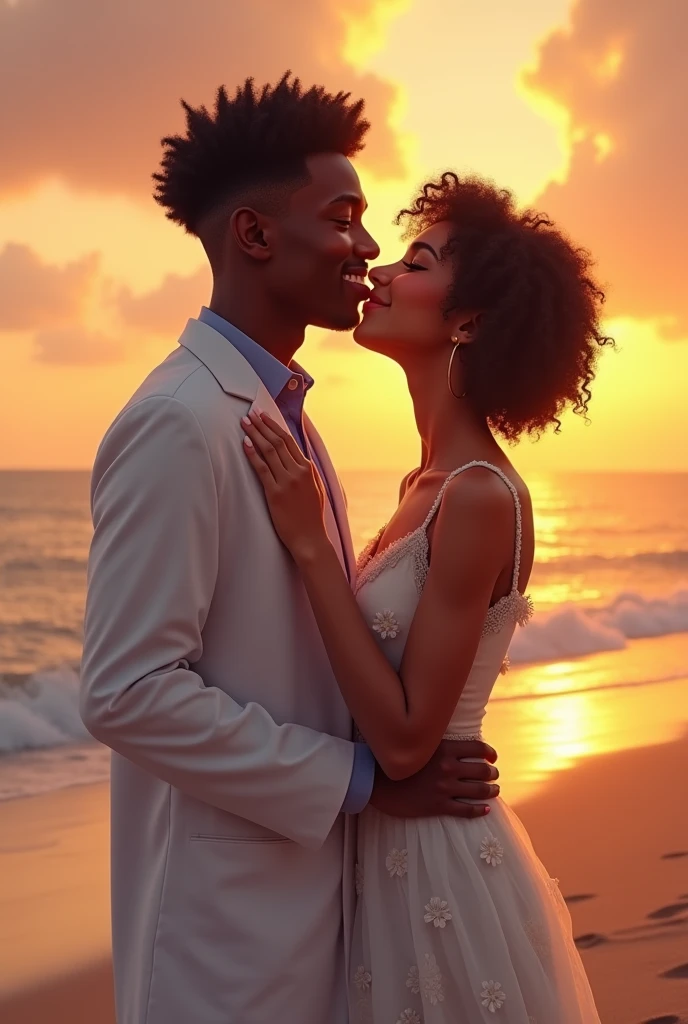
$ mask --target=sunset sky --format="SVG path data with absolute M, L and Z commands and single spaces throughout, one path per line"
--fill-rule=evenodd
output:
M 0 0 L 0 337 L 4 367 L 0 382 L 0 468 L 88 468 L 103 431 L 146 373 L 172 349 L 187 320 L 209 296 L 209 278 L 200 244 L 169 223 L 151 198 L 150 175 L 159 161 L 159 138 L 182 128 L 180 98 L 210 105 L 217 85 L 236 86 L 246 75 L 272 82 L 289 67 L 304 80 L 365 96 L 373 127 L 358 166 L 370 205 L 366 223 L 381 244 L 384 261 L 398 258 L 400 241 L 392 218 L 426 176 L 450 167 L 482 173 L 513 189 L 520 202 L 546 210 L 595 255 L 609 297 L 607 329 L 618 340 L 619 352 L 604 354 L 592 401 L 590 427 L 567 418 L 562 435 L 517 448 L 513 456 L 520 470 L 688 470 L 686 391 L 688 380 L 688 288 L 686 284 L 688 137 L 685 130 L 687 5 L 684 0 L 495 0 L 293 0 L 198 0 Z M 318 381 L 308 405 L 340 468 L 408 468 L 417 463 L 417 441 L 401 372 L 392 363 L 356 348 L 348 336 L 312 332 L 299 358 Z

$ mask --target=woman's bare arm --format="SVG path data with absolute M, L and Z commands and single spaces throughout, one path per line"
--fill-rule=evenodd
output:
M 337 681 L 353 717 L 385 774 L 394 780 L 411 776 L 427 763 L 440 742 L 472 666 L 494 586 L 513 545 L 514 513 L 512 497 L 490 470 L 474 469 L 454 479 L 446 490 L 434 529 L 432 561 L 424 590 L 412 622 L 399 676 L 387 661 L 362 614 L 322 524 L 322 498 L 309 463 L 291 437 L 270 420 L 246 429 L 253 443 L 246 451 L 264 486 L 276 530 L 297 561 Z

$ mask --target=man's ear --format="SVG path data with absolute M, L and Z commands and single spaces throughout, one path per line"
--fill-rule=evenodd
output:
M 249 207 L 240 207 L 232 213 L 230 220 L 230 230 L 236 244 L 241 251 L 252 258 L 263 261 L 268 260 L 271 256 L 270 236 L 271 218 Z

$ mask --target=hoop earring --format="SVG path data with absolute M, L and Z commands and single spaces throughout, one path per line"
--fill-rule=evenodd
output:
M 460 347 L 461 343 L 457 338 L 457 336 L 452 336 L 450 341 L 454 342 L 454 346 L 450 358 L 448 367 L 447 378 L 448 387 L 453 397 L 457 399 L 463 399 L 466 395 L 466 391 L 460 394 L 457 394 L 452 387 L 452 371 L 454 359 L 457 351 Z

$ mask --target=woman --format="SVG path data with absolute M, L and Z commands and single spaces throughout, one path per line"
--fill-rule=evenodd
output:
M 494 681 L 508 667 L 507 650 L 517 623 L 525 624 L 533 610 L 525 592 L 534 556 L 533 516 L 528 491 L 496 440 L 539 434 L 568 406 L 585 415 L 599 347 L 610 341 L 599 332 L 602 295 L 589 273 L 590 259 L 541 216 L 516 213 L 511 196 L 476 178 L 461 179 L 449 172 L 425 187 L 408 211 L 410 245 L 402 261 L 370 272 L 374 288 L 354 337 L 358 344 L 394 358 L 406 372 L 422 446 L 421 465 L 403 481 L 398 510 L 361 556 L 354 598 L 323 528 L 320 488 L 313 469 L 287 431 L 266 416 L 246 418 L 245 450 L 263 485 L 276 529 L 300 568 L 339 685 L 356 722 L 383 771 L 394 780 L 410 776 L 426 764 L 443 737 L 477 737 Z M 472 1024 L 499 1016 L 504 1024 L 591 1024 L 600 1020 L 571 934 L 570 917 L 557 887 L 538 860 L 517 817 L 498 799 L 488 818 L 400 820 L 368 808 L 359 818 L 357 908 L 353 941 L 351 988 L 353 1012 L 374 1024 Z

